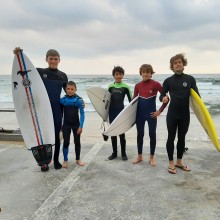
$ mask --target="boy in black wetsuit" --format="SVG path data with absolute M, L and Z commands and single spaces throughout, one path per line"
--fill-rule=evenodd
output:
M 76 159 L 76 164 L 83 166 L 86 164 L 80 160 L 80 153 L 81 149 L 80 136 L 82 132 L 84 120 L 84 114 L 83 103 L 81 98 L 75 94 L 76 90 L 76 84 L 72 81 L 68 81 L 66 87 L 66 95 L 60 100 L 61 106 L 62 111 L 63 109 L 64 117 L 62 129 L 64 142 L 63 147 L 63 155 L 64 157 L 63 168 L 68 168 L 68 155 L 70 139 L 71 130 L 73 131 L 75 147 Z M 80 119 L 78 113 L 78 112 L 80 109 Z
M 117 66 L 112 70 L 112 74 L 115 80 L 115 82 L 109 85 L 108 90 L 111 94 L 111 99 L 109 111 L 109 122 L 112 123 L 119 113 L 123 110 L 124 106 L 124 99 L 126 94 L 130 103 L 131 99 L 131 94 L 130 89 L 128 85 L 122 82 L 122 80 L 124 76 L 124 70 L 121 66 Z M 126 143 L 125 134 L 120 134 L 122 135 L 119 135 L 121 146 L 121 152 L 122 160 L 126 160 L 128 159 L 126 153 Z M 111 139 L 113 151 L 112 155 L 109 156 L 108 159 L 111 160 L 115 159 L 117 156 L 117 136 L 112 136 Z
M 189 103 L 190 91 L 191 88 L 195 90 L 199 94 L 195 79 L 194 77 L 183 73 L 184 68 L 187 64 L 187 60 L 183 54 L 178 54 L 170 59 L 170 68 L 174 73 L 174 75 L 166 79 L 163 84 L 163 88 L 161 94 L 160 99 L 163 103 L 167 103 L 169 99 L 168 98 L 167 94 L 169 91 L 170 99 L 170 103 L 167 115 L 167 121 L 168 137 L 166 145 L 169 162 L 168 172 L 172 174 L 176 174 L 175 166 L 185 171 L 190 171 L 190 168 L 183 163 L 182 159 L 184 151 L 185 145 L 185 136 L 188 130 L 190 119 Z M 178 129 L 177 154 L 177 161 L 175 165 L 173 159 L 174 149 L 174 142 L 177 130 Z
M 60 134 L 62 119 L 60 104 L 60 97 L 62 89 L 62 87 L 65 91 L 66 84 L 68 81 L 67 75 L 59 70 L 58 69 L 58 65 L 60 61 L 60 55 L 57 50 L 51 49 L 46 53 L 46 61 L 48 64 L 48 68 L 37 68 L 38 71 L 43 81 L 48 94 L 52 109 L 54 122 L 55 132 L 55 140 L 54 163 L 54 169 L 58 169 L 62 168 L 62 166 L 59 162 L 60 140 L 59 134 Z M 49 168 L 47 164 L 46 164 L 41 167 L 41 171 L 45 172 L 49 170 Z M 13 52 L 17 55 L 21 49 L 22 48 L 16 47 Z

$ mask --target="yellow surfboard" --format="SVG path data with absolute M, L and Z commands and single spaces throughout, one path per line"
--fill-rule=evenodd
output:
M 220 145 L 214 123 L 211 117 L 209 112 L 206 107 L 204 103 L 197 93 L 192 89 L 189 91 L 191 92 L 190 101 L 190 105 L 198 119 L 204 129 L 212 142 L 218 151 L 220 152 Z

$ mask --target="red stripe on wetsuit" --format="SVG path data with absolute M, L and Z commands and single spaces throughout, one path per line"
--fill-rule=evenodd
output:
M 159 91 L 161 94 L 162 88 L 162 87 L 160 83 L 151 79 L 150 79 L 146 81 L 142 81 L 136 84 L 134 90 L 134 98 L 139 95 L 140 96 L 145 98 L 149 98 L 153 96 L 156 96 Z M 162 104 L 162 105 L 159 110 L 160 112 L 164 112 L 163 111 L 167 105 L 168 104 Z

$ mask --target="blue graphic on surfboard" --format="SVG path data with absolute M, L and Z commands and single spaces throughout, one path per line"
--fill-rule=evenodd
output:
M 40 76 L 38 72 L 32 63 L 24 53 L 21 50 L 19 54 L 14 56 L 12 71 L 12 89 L 13 99 L 16 115 L 26 147 L 30 150 L 40 146 L 41 149 L 48 145 L 54 145 L 55 141 L 54 126 L 52 111 L 48 95 L 46 89 Z M 43 153 L 48 153 L 52 156 L 52 152 L 40 152 Z M 33 155 L 39 157 L 41 155 Z M 47 164 L 48 162 L 48 158 L 46 158 Z M 48 157 L 45 154 L 44 157 Z M 39 158 L 40 161 L 43 158 Z M 35 157 L 36 161 L 38 159 Z

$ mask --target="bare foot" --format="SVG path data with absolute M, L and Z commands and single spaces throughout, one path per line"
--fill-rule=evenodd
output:
M 138 155 L 137 159 L 131 162 L 134 164 L 136 164 L 142 161 L 143 161 L 143 159 L 142 155 Z
M 84 166 L 86 163 L 79 160 L 76 160 L 76 164 L 81 165 L 79 166 Z
M 68 162 L 66 161 L 64 161 L 62 167 L 64 168 L 68 168 Z
M 153 156 L 150 156 L 149 162 L 152 167 L 155 166 L 156 166 L 156 162 Z
M 189 166 L 188 168 L 188 166 L 184 164 L 182 160 L 178 159 L 175 165 L 175 167 L 179 168 L 185 171 L 190 171 L 191 170 Z

